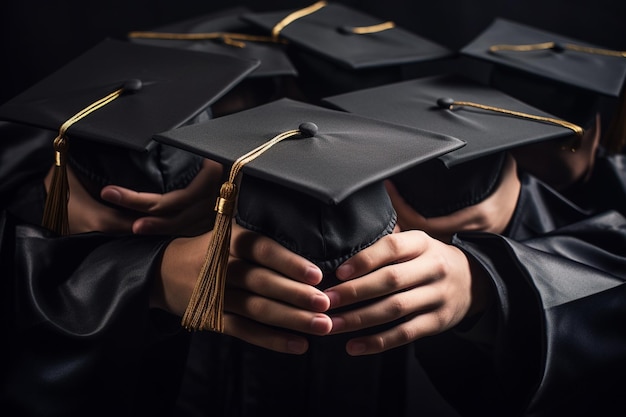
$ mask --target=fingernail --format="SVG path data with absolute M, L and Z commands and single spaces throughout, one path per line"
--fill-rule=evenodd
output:
M 328 310 L 330 304 L 329 299 L 329 297 L 324 294 L 318 294 L 314 295 L 311 302 L 312 306 L 312 309 L 315 311 L 322 312 Z
M 312 319 L 311 324 L 311 329 L 314 333 L 321 334 L 325 334 L 329 332 L 332 328 L 332 321 L 330 321 L 328 317 L 324 316 L 325 317 L 316 317 Z
M 304 277 L 307 283 L 312 285 L 316 285 L 320 283 L 323 276 L 320 269 L 317 267 L 312 265 L 310 266 L 309 266 L 306 272 Z

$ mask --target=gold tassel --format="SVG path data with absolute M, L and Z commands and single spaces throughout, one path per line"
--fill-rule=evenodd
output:
M 477 108 L 485 110 L 497 112 L 517 117 L 554 124 L 570 129 L 575 133 L 576 137 L 574 143 L 566 148 L 575 153 L 581 143 L 581 140 L 584 135 L 584 129 L 573 123 L 563 120 L 549 117 L 539 116 L 521 112 L 471 102 L 461 101 L 456 101 L 450 98 L 441 98 L 437 100 L 437 104 L 440 108 L 451 109 L 455 106 L 464 106 Z
M 235 210 L 238 191 L 236 183 L 242 168 L 277 143 L 287 138 L 299 135 L 304 138 L 314 136 L 317 131 L 317 126 L 311 122 L 300 124 L 299 128 L 282 133 L 237 159 L 231 168 L 228 181 L 221 186 L 220 195 L 217 200 L 215 208 L 217 213 L 213 232 L 201 271 L 182 319 L 182 326 L 189 330 L 209 330 L 219 332 L 224 332 L 224 321 L 223 317 L 226 277 L 230 249 L 230 245 L 232 221 Z
M 67 206 L 69 199 L 69 187 L 67 173 L 66 161 L 68 146 L 67 139 L 63 136 L 59 135 L 54 139 L 55 160 L 55 164 L 52 181 L 46 199 L 42 223 L 42 226 L 61 235 L 69 235 L 69 230 L 68 213 Z
M 59 130 L 59 134 L 55 139 L 53 144 L 55 152 L 55 166 L 51 186 L 46 198 L 42 222 L 42 226 L 62 235 L 69 235 L 69 222 L 68 209 L 69 195 L 70 191 L 67 176 L 67 154 L 69 147 L 66 132 L 72 125 L 96 110 L 111 102 L 125 92 L 133 92 L 139 90 L 142 85 L 140 80 L 133 79 L 126 82 L 123 87 L 118 89 L 88 106 L 80 111 L 63 123 Z

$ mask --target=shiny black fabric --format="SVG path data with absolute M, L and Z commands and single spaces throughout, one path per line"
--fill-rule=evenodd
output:
M 0 408 L 6 416 L 168 416 L 179 386 L 189 336 L 180 332 L 179 319 L 148 307 L 148 288 L 167 238 L 115 237 L 97 233 L 59 238 L 36 226 L 41 220 L 45 195 L 43 181 L 52 161 L 51 142 L 57 132 L 7 122 L 0 122 L 0 324 L 3 335 L 3 358 L 0 362 Z
M 495 319 L 495 339 L 483 338 L 478 343 L 457 329 L 415 343 L 417 356 L 436 386 L 461 415 L 552 416 L 621 415 L 626 405 L 623 394 L 626 384 L 621 376 L 626 372 L 626 333 L 622 330 L 626 316 L 626 217 L 614 210 L 585 210 L 531 177 L 522 175 L 522 190 L 517 210 L 506 237 L 484 233 L 460 233 L 453 241 L 491 276 L 498 299 L 488 314 Z M 619 167 L 622 156 L 599 159 L 598 164 Z M 614 207 L 623 201 L 622 188 L 613 188 Z M 617 177 L 623 177 L 623 170 L 608 170 Z M 462 383 L 466 378 L 471 378 L 472 384 Z
M 602 149 L 600 151 L 601 156 L 597 158 L 594 167 L 591 177 L 587 182 L 575 184 L 563 193 L 571 200 L 585 209 L 594 212 L 600 212 L 608 210 L 616 210 L 626 216 L 626 155 L 622 154 L 606 155 Z
M 581 221 L 590 216 L 594 212 L 582 208 L 533 176 L 520 172 L 521 189 L 513 216 L 504 234 L 508 237 L 520 241 L 538 236 L 573 223 Z
M 148 282 L 158 265 L 166 239 L 110 236 L 97 233 L 58 238 L 39 227 L 22 224 L 6 212 L 0 219 L 0 246 L 2 313 L 2 330 L 5 337 L 1 384 L 0 407 L 11 416 L 162 415 L 168 410 L 177 387 L 177 374 L 185 352 L 172 340 L 170 317 L 149 311 L 148 302 Z

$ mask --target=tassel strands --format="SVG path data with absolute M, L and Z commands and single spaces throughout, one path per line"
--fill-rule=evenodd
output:
M 61 235 L 69 235 L 69 226 L 67 206 L 69 199 L 69 185 L 67 175 L 66 161 L 68 145 L 67 140 L 64 136 L 59 135 L 55 139 L 53 144 L 55 153 L 55 163 L 52 181 L 47 196 L 43 215 L 42 226 Z
M 317 131 L 317 125 L 308 122 L 300 125 L 299 129 L 291 130 L 282 133 L 237 159 L 231 168 L 228 181 L 221 186 L 220 193 L 216 203 L 215 209 L 217 213 L 215 224 L 205 259 L 188 305 L 182 319 L 182 326 L 189 330 L 209 330 L 219 332 L 224 332 L 224 320 L 223 315 L 227 267 L 230 251 L 231 227 L 238 193 L 236 183 L 243 167 L 282 140 L 299 135 L 304 138 L 314 136 Z

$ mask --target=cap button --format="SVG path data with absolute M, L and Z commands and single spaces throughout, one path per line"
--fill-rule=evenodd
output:
M 552 48 L 552 50 L 558 53 L 564 52 L 566 48 L 565 47 L 562 43 L 555 42 Z
M 133 93 L 142 89 L 142 81 L 138 79 L 130 79 L 125 82 L 123 86 L 124 92 Z
M 453 106 L 454 102 L 455 101 L 451 98 L 440 98 L 437 100 L 437 104 L 440 108 L 449 109 Z
M 305 123 L 300 124 L 299 129 L 303 137 L 307 138 L 312 137 L 316 135 L 318 131 L 318 127 L 315 123 L 311 122 L 303 122 Z

